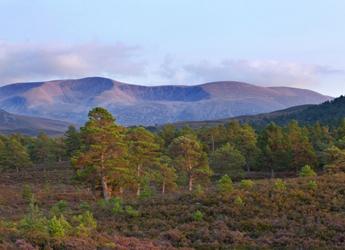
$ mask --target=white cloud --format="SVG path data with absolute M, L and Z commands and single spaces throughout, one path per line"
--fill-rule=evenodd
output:
M 42 80 L 56 78 L 68 78 L 90 76 L 96 75 L 99 76 L 122 77 L 145 74 L 146 64 L 144 60 L 140 58 L 141 48 L 118 43 L 111 45 L 107 44 L 93 43 L 70 45 L 22 44 L 10 44 L 0 42 L 0 83 L 5 83 L 21 81 Z
M 314 84 L 318 84 L 320 78 L 331 75 L 344 74 L 344 71 L 321 65 L 304 64 L 293 62 L 283 62 L 275 60 L 224 60 L 218 63 L 214 63 L 206 60 L 191 64 L 186 64 L 181 67 L 172 66 L 175 64 L 170 57 L 169 60 L 165 60 L 161 65 L 161 76 L 173 81 L 182 81 L 186 83 L 201 83 L 213 81 L 231 80 L 232 81 L 241 81 L 264 86 L 277 86 L 279 85 L 301 87 L 307 87 Z

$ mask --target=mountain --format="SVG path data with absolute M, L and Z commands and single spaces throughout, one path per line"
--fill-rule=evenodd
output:
M 21 115 L 16 115 L 12 114 L 0 109 L 0 134 L 4 134 L 21 133 L 27 135 L 36 135 L 41 132 L 45 132 L 49 135 L 60 135 L 64 133 L 69 125 L 69 123 L 60 121 L 42 118 L 25 116 Z
M 83 123 L 87 117 L 87 113 L 92 107 L 99 106 L 105 107 L 115 115 L 119 123 L 126 125 L 148 125 L 161 124 L 180 121 L 217 119 L 268 112 L 302 104 L 318 104 L 331 98 L 309 90 L 283 87 L 262 87 L 240 82 L 215 82 L 192 86 L 179 86 L 174 85 L 162 86 L 144 86 L 122 83 L 110 79 L 98 77 L 90 77 L 76 80 L 59 80 L 43 82 L 20 83 L 7 85 L 0 88 L 0 107 L 10 112 L 33 116 L 39 116 L 62 120 L 71 121 L 75 123 Z
M 340 97 L 323 103 L 318 105 L 305 105 L 297 106 L 282 110 L 266 113 L 256 115 L 246 116 L 242 116 L 224 119 L 203 121 L 195 121 L 175 123 L 174 125 L 180 128 L 185 126 L 189 126 L 195 128 L 214 126 L 225 124 L 231 121 L 237 120 L 243 123 L 247 123 L 252 125 L 256 127 L 263 127 L 272 122 L 280 125 L 284 125 L 288 124 L 292 120 L 297 120 L 299 123 L 304 125 L 311 124 L 318 122 L 329 126 L 338 125 L 341 120 L 345 118 L 345 96 L 340 96 Z

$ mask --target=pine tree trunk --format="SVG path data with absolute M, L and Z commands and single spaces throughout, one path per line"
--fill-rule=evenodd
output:
M 138 179 L 137 182 L 138 180 L 137 191 L 137 196 L 140 196 L 141 192 L 140 178 L 138 177 L 140 177 L 140 173 L 141 167 L 139 164 L 137 167 L 137 175 Z
M 165 179 L 162 184 L 162 193 L 164 196 L 165 192 L 165 188 L 166 184 Z
M 101 179 L 102 185 L 103 197 L 105 200 L 109 200 L 110 198 L 110 194 L 108 186 L 106 181 L 106 177 L 104 176 L 103 175 Z
M 109 200 L 110 198 L 110 194 L 108 185 L 106 180 L 106 176 L 104 174 L 104 156 L 102 152 L 101 157 L 101 181 L 103 194 L 103 198 L 106 200 Z
M 189 177 L 189 190 L 191 193 L 193 186 L 193 179 L 191 174 Z
M 216 152 L 215 151 L 215 144 L 213 135 L 211 135 L 212 141 L 212 153 Z
M 119 190 L 120 196 L 123 196 L 124 191 L 123 188 L 124 187 L 119 187 Z

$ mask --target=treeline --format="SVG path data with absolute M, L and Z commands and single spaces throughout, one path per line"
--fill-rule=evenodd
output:
M 281 127 L 273 123 L 267 126 L 263 130 L 257 131 L 248 124 L 241 124 L 235 121 L 225 125 L 194 130 L 188 127 L 179 130 L 171 125 L 166 125 L 155 134 L 142 127 L 126 128 L 116 124 L 114 117 L 106 110 L 102 108 L 95 108 L 89 112 L 89 118 L 85 125 L 79 131 L 71 126 L 63 137 L 57 138 L 49 138 L 46 134 L 41 134 L 35 138 L 18 135 L 4 136 L 0 137 L 0 168 L 14 168 L 18 170 L 37 163 L 45 164 L 51 162 L 71 160 L 72 164 L 76 168 L 77 178 L 90 183 L 93 188 L 102 190 L 104 198 L 108 199 L 115 194 L 120 195 L 131 192 L 141 196 L 150 195 L 155 189 L 162 193 L 174 190 L 178 187 L 185 187 L 190 191 L 199 190 L 210 182 L 210 176 L 218 179 L 226 175 L 232 178 L 243 178 L 246 171 L 258 171 L 271 172 L 272 178 L 277 171 L 298 172 L 307 165 L 318 171 L 336 171 L 345 169 L 345 120 L 332 129 L 319 123 L 309 126 L 302 127 L 295 121 L 291 121 L 286 127 Z

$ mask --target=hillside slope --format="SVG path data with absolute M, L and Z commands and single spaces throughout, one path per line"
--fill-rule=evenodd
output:
M 36 135 L 41 132 L 44 132 L 50 135 L 60 135 L 64 133 L 67 129 L 69 123 L 60 121 L 42 118 L 34 117 L 19 115 L 12 114 L 0 109 L 0 134 L 20 133 L 28 135 Z
M 206 126 L 214 126 L 224 124 L 234 120 L 238 120 L 242 123 L 248 123 L 256 127 L 261 127 L 266 125 L 272 122 L 276 123 L 280 125 L 285 125 L 292 120 L 297 120 L 301 124 L 312 124 L 318 122 L 327 125 L 331 126 L 340 122 L 345 116 L 345 97 L 342 96 L 331 101 L 328 101 L 318 105 L 305 105 L 297 106 L 282 110 L 275 111 L 273 112 L 247 116 L 242 116 L 224 119 L 215 120 L 199 121 L 195 121 L 175 123 L 176 126 L 179 127 L 189 126 L 195 128 Z
M 291 88 L 275 87 L 267 88 L 239 82 L 215 82 L 192 86 L 144 86 L 121 83 L 110 79 L 97 77 L 91 77 L 74 80 L 60 80 L 44 82 L 10 84 L 0 88 L 0 107 L 10 112 L 26 115 L 40 116 L 55 119 L 71 121 L 82 124 L 86 119 L 87 112 L 94 106 L 102 106 L 110 110 L 117 118 L 118 122 L 124 125 L 149 125 L 190 120 L 204 120 L 215 119 L 268 112 L 293 106 L 307 104 L 317 104 L 325 101 L 330 98 L 309 90 Z

